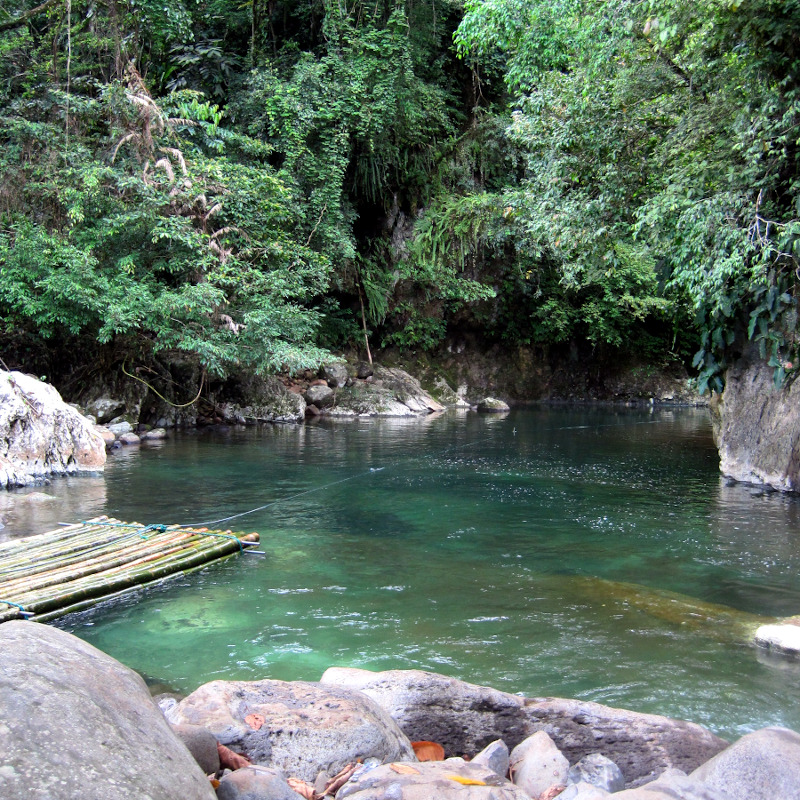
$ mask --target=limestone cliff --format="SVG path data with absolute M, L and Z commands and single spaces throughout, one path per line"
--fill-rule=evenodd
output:
M 779 390 L 773 386 L 773 370 L 762 361 L 751 356 L 742 359 L 728 370 L 724 393 L 712 399 L 711 408 L 714 436 L 720 455 L 720 469 L 724 476 L 740 481 L 767 485 L 781 491 L 800 491 L 800 384 L 791 380 Z

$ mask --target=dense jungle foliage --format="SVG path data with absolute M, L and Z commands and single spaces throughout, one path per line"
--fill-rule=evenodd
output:
M 800 2 L 796 0 L 411 0 L 44 0 L 9 0 L 0 10 L 0 301 L 2 350 L 15 367 L 39 365 L 42 352 L 69 351 L 77 362 L 101 353 L 118 364 L 155 364 L 178 351 L 191 354 L 212 374 L 299 368 L 317 363 L 327 348 L 386 346 L 433 349 L 468 330 L 487 340 L 662 361 L 694 359 L 701 387 L 719 388 L 727 360 L 752 340 L 782 381 L 797 359 L 797 290 L 800 262 Z

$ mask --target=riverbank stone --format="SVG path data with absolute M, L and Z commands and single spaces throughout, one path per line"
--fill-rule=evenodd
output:
M 202 770 L 205 775 L 215 774 L 220 768 L 220 761 L 218 751 L 218 743 L 215 737 L 209 731 L 202 727 L 193 725 L 172 725 L 172 729 L 176 736 L 182 741 Z
M 112 798 L 135 798 L 139 800 L 214 800 L 215 794 L 205 775 L 154 704 L 141 676 L 78 638 L 55 628 L 29 621 L 11 621 L 0 625 L 0 796 L 5 800 L 108 800 Z
M 417 670 L 391 670 L 377 673 L 362 669 L 333 667 L 324 673 L 321 683 L 359 689 L 383 707 L 411 740 L 430 740 L 442 744 L 447 755 L 474 755 L 495 739 L 502 739 L 512 748 L 538 730 L 545 730 L 571 764 L 592 753 L 600 753 L 616 763 L 630 788 L 652 780 L 671 766 L 691 772 L 729 744 L 698 724 L 657 715 L 645 714 L 583 701 L 558 698 L 525 698 L 441 675 Z
M 614 800 L 732 800 L 730 795 L 722 793 L 678 769 L 671 769 L 666 771 L 655 780 L 637 788 L 629 789 L 610 795 Z M 779 796 L 773 796 L 770 800 L 779 800 Z
M 252 765 L 234 771 L 226 775 L 221 779 L 220 784 L 216 791 L 217 800 L 298 800 L 301 796 L 290 787 L 282 771 L 258 765 Z
M 531 797 L 537 798 L 552 786 L 566 786 L 569 769 L 569 763 L 546 732 L 538 731 L 516 746 L 510 753 L 510 770 L 513 783 L 523 789 Z
M 731 800 L 800 800 L 800 734 L 786 728 L 770 727 L 745 735 L 725 750 L 692 772 L 691 778 L 702 782 Z
M 486 766 L 465 761 L 460 758 L 452 758 L 441 762 L 405 763 L 385 764 L 374 769 L 357 772 L 336 794 L 337 800 L 531 800 L 530 796 Z
M 311 782 L 323 771 L 333 775 L 351 762 L 372 757 L 385 760 L 414 760 L 413 750 L 408 739 L 382 708 L 359 692 L 307 682 L 291 682 L 265 680 L 252 682 L 234 681 L 216 681 L 203 685 L 168 712 L 171 723 L 200 725 L 211 731 L 220 743 L 246 756 L 254 763 L 281 769 L 287 775 Z
M 502 413 L 510 411 L 510 406 L 503 401 L 492 397 L 487 397 L 478 402 L 477 407 L 477 411 L 484 413 Z
M 580 700 L 558 698 L 526 699 L 526 713 L 532 726 L 547 732 L 570 763 L 575 763 L 590 753 L 600 753 L 615 763 L 623 773 L 627 787 L 634 787 L 649 782 L 668 769 L 677 768 L 687 772 L 695 769 L 728 746 L 727 742 L 698 724 L 657 715 L 641 713 Z
M 625 789 L 625 779 L 620 769 L 613 761 L 598 753 L 594 753 L 583 758 L 571 767 L 568 774 L 568 783 L 575 784 L 585 782 L 601 788 L 609 793 L 617 792 Z
M 508 746 L 501 740 L 496 740 L 488 745 L 472 759 L 472 763 L 474 763 L 486 766 L 502 777 L 507 777 L 510 765 L 510 756 Z

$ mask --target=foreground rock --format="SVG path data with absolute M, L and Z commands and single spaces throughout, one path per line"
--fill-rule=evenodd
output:
M 215 800 L 209 782 L 152 701 L 143 680 L 136 673 L 68 633 L 33 622 L 13 621 L 0 625 L 0 796 L 5 800 L 103 800 L 114 798 L 136 798 L 140 800 Z
M 200 725 L 211 731 L 220 743 L 244 755 L 254 763 L 277 768 L 286 774 L 307 781 L 314 781 L 321 771 L 333 775 L 351 762 L 372 757 L 384 760 L 415 760 L 409 741 L 385 711 L 363 694 L 344 689 L 325 687 L 312 683 L 266 680 L 253 682 L 215 681 L 201 686 L 168 713 L 171 723 Z
M 609 795 L 614 800 L 732 800 L 729 795 L 720 793 L 714 789 L 676 769 L 672 769 L 665 772 L 655 780 L 638 788 L 631 789 Z M 779 800 L 777 795 L 771 800 Z
M 695 770 L 690 777 L 719 792 L 731 800 L 800 800 L 800 734 L 786 728 L 766 728 L 744 736 L 724 751 Z
M 531 796 L 484 765 L 466 762 L 459 758 L 452 758 L 439 762 L 386 764 L 357 774 L 335 795 L 338 800 L 442 800 L 531 800 Z
M 715 397 L 711 404 L 714 436 L 720 455 L 720 469 L 723 474 L 738 481 L 768 485 L 778 490 L 800 492 L 800 382 L 794 381 L 780 390 L 773 386 L 773 368 L 751 354 L 727 370 L 725 389 L 721 397 Z
M 510 755 L 510 768 L 514 783 L 525 791 L 531 797 L 537 798 L 552 786 L 566 786 L 569 769 L 569 763 L 545 731 L 538 731 L 515 747 Z
M 640 785 L 672 767 L 690 772 L 725 748 L 728 743 L 699 725 L 657 715 L 643 714 L 584 701 L 554 698 L 524 698 L 439 675 L 416 670 L 394 670 L 376 673 L 358 669 L 330 668 L 322 677 L 322 684 L 360 689 L 387 711 L 411 740 L 433 740 L 443 745 L 448 755 L 473 755 L 495 739 L 503 739 L 510 748 L 537 731 L 546 731 L 570 763 L 574 764 L 585 756 L 599 752 L 619 766 L 629 787 Z
M 65 403 L 55 388 L 31 376 L 18 372 L 7 372 L 0 370 L 0 488 L 30 485 L 43 480 L 49 476 L 102 471 L 106 460 L 105 444 L 101 436 L 94 431 L 92 424 L 75 409 Z

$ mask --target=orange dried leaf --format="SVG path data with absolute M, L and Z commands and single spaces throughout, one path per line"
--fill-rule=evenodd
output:
M 463 785 L 469 785 L 484 786 L 488 785 L 486 782 L 457 775 L 452 774 L 444 776 L 449 779 Z
M 440 744 L 430 741 L 416 741 L 411 743 L 413 749 L 417 758 L 420 762 L 433 761 L 443 761 L 445 757 L 445 753 L 444 749 Z
M 286 780 L 291 789 L 307 800 L 317 800 L 318 796 L 313 786 L 297 778 L 291 777 Z
M 257 731 L 265 724 L 266 720 L 264 716 L 260 714 L 249 714 L 245 716 L 244 720 L 253 730 Z
M 247 757 L 233 751 L 218 742 L 217 747 L 221 767 L 236 770 L 249 766 L 251 762 Z
M 409 764 L 403 763 L 392 763 L 388 766 L 394 771 L 399 774 L 420 774 L 419 770 Z

